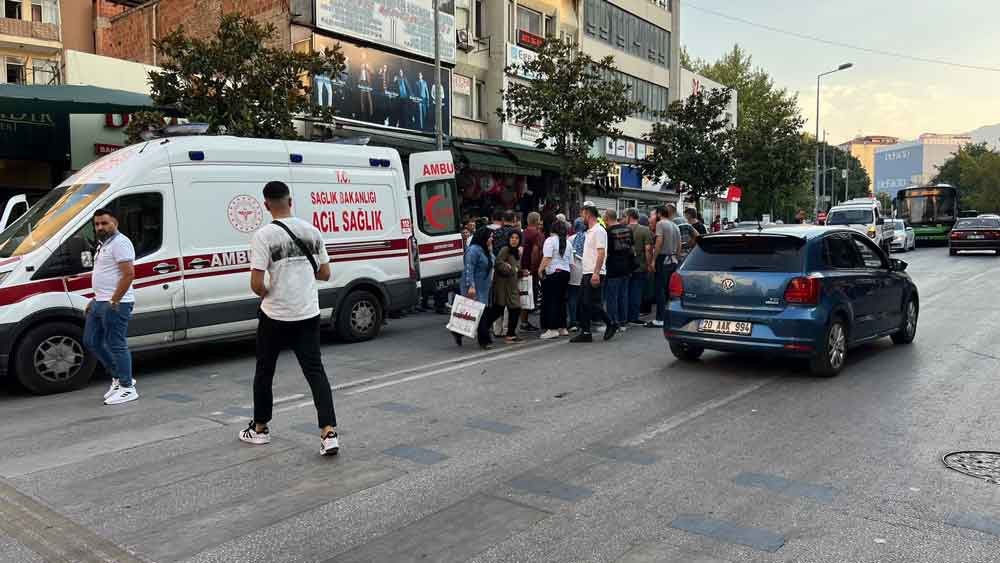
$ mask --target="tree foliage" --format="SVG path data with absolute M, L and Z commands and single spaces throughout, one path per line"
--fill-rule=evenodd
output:
M 963 208 L 993 213 L 1000 212 L 1000 153 L 990 147 L 985 143 L 964 146 L 951 158 L 939 167 L 939 172 L 933 181 L 951 184 L 959 188 Z
M 795 95 L 782 88 L 777 88 L 766 71 L 753 65 L 752 57 L 737 44 L 732 50 L 714 63 L 692 58 L 684 51 L 682 55 L 691 70 L 737 91 L 738 95 L 738 124 L 736 136 L 735 155 L 737 163 L 735 183 L 743 188 L 740 214 L 742 218 L 755 218 L 767 213 L 775 217 L 791 218 L 798 208 L 812 209 L 813 201 L 811 183 L 813 163 L 812 142 L 801 133 L 804 122 Z
M 262 25 L 255 20 L 238 14 L 222 15 L 217 32 L 207 40 L 189 37 L 182 26 L 153 43 L 164 58 L 163 71 L 150 71 L 151 96 L 158 105 L 175 108 L 191 120 L 208 123 L 210 134 L 224 129 L 230 135 L 267 138 L 296 138 L 293 119 L 302 115 L 311 115 L 324 120 L 331 120 L 335 109 L 314 104 L 307 83 L 309 77 L 320 74 L 335 75 L 342 71 L 345 59 L 338 48 L 320 53 L 305 53 L 269 46 L 277 29 L 272 25 Z
M 652 130 L 644 137 L 655 150 L 642 161 L 643 175 L 654 178 L 668 177 L 677 184 L 680 192 L 690 196 L 695 200 L 708 197 L 718 197 L 719 191 L 733 181 L 735 171 L 734 150 L 736 134 L 724 115 L 733 95 L 729 90 L 714 89 L 707 93 L 701 92 L 695 93 L 686 100 L 673 102 L 663 117 L 667 120 L 653 124 Z
M 162 112 L 154 111 L 141 111 L 133 114 L 130 118 L 125 130 L 126 138 L 126 144 L 131 145 L 143 141 L 142 135 L 147 132 L 159 129 L 164 126 L 166 117 Z
M 641 104 L 632 101 L 628 93 L 630 87 L 610 77 L 616 69 L 612 56 L 597 60 L 580 51 L 575 43 L 568 39 L 549 38 L 543 44 L 536 59 L 508 66 L 505 71 L 511 75 L 534 77 L 527 81 L 509 80 L 502 94 L 503 105 L 496 110 L 501 121 L 517 124 L 538 125 L 542 134 L 536 142 L 537 147 L 552 150 L 562 158 L 562 177 L 571 184 L 608 173 L 611 164 L 603 157 L 592 154 L 593 145 L 600 137 L 618 137 L 623 134 L 617 126 L 629 116 L 643 110 Z

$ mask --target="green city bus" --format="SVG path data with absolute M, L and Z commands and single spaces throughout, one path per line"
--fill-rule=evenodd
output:
M 896 196 L 895 202 L 896 218 L 902 219 L 913 228 L 918 241 L 933 241 L 946 242 L 959 214 L 959 190 L 950 184 L 933 184 L 924 186 L 901 189 Z

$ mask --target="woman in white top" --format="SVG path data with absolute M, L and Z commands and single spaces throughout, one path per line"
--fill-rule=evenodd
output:
M 566 314 L 567 310 L 567 291 L 570 279 L 571 264 L 573 259 L 573 249 L 567 238 L 567 227 L 564 221 L 555 221 L 552 225 L 550 235 L 543 244 L 543 258 L 537 273 L 542 280 L 542 296 L 541 327 L 544 331 L 539 338 L 550 339 L 568 335 Z

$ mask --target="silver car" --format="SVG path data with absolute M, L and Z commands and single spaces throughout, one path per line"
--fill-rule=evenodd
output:
M 916 241 L 914 229 L 906 224 L 903 220 L 896 219 L 894 220 L 886 220 L 887 224 L 891 223 L 893 230 L 893 237 L 890 243 L 890 250 L 906 252 L 910 250 L 916 249 Z

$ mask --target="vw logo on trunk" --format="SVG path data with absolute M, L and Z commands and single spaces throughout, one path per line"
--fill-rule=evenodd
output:
M 732 278 L 727 278 L 722 280 L 721 285 L 722 289 L 726 291 L 732 291 L 735 286 L 735 282 Z

